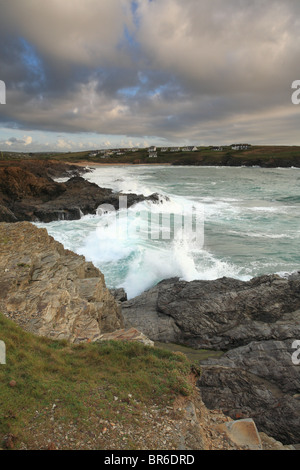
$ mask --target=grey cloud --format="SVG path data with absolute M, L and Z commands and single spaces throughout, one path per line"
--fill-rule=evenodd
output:
M 2 46 L 0 50 L 1 77 L 7 84 L 7 105 L 1 109 L 0 120 L 4 126 L 12 123 L 23 129 L 38 129 L 55 132 L 112 134 L 141 137 L 158 136 L 172 142 L 185 138 L 194 142 L 215 139 L 222 141 L 247 136 L 255 141 L 266 139 L 297 139 L 297 111 L 291 104 L 291 83 L 300 76 L 298 61 L 300 44 L 300 5 L 298 1 L 260 0 L 158 0 L 138 0 L 136 10 L 130 8 L 131 1 L 119 0 L 79 0 L 41 2 L 37 0 L 1 0 L 0 39 Z

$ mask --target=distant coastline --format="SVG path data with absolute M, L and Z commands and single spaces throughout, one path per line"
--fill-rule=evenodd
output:
M 243 147 L 230 146 L 218 147 L 199 147 L 191 149 L 184 147 L 175 149 L 171 147 L 167 149 L 154 147 L 133 149 L 119 149 L 93 150 L 76 152 L 58 153 L 54 152 L 40 153 L 30 153 L 0 152 L 0 165 L 8 161 L 33 160 L 40 160 L 44 161 L 53 160 L 82 166 L 97 165 L 163 165 L 186 166 L 206 166 L 249 167 L 253 166 L 265 168 L 276 168 L 280 167 L 287 168 L 291 167 L 300 168 L 300 146 L 253 146 Z
M 76 162 L 68 161 L 65 163 L 69 164 L 73 164 L 84 168 L 89 167 L 96 166 L 94 167 L 109 166 L 149 166 L 150 164 L 160 166 L 172 166 L 172 164 L 170 163 L 123 163 L 111 162 L 107 163 L 97 162 L 84 161 Z

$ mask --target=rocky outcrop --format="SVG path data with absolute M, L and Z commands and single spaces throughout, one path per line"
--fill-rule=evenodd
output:
M 96 341 L 103 334 L 124 328 L 119 305 L 106 287 L 103 274 L 90 263 L 86 262 L 84 257 L 64 249 L 62 245 L 49 236 L 45 229 L 39 229 L 28 222 L 11 224 L 0 223 L 0 310 L 25 329 L 36 334 L 57 339 L 66 339 L 74 343 L 89 340 Z
M 300 413 L 300 368 L 292 362 L 293 342 L 300 339 L 300 273 L 284 278 L 275 275 L 259 277 L 246 282 L 225 278 L 214 281 L 202 281 L 184 282 L 176 278 L 164 281 L 138 297 L 122 303 L 122 310 L 126 327 L 135 326 L 153 341 L 178 343 L 199 349 L 211 349 L 225 351 L 221 358 L 207 360 L 201 363 L 202 373 L 198 383 L 203 401 L 210 409 L 220 409 L 233 419 L 253 418 L 259 430 L 286 444 L 300 443 L 299 417 Z
M 127 329 L 118 330 L 111 333 L 106 333 L 102 334 L 100 338 L 97 340 L 98 342 L 107 341 L 112 341 L 133 342 L 138 342 L 144 344 L 144 345 L 153 347 L 154 346 L 154 342 L 150 341 L 147 337 L 140 332 L 134 328 L 132 328 L 125 330 Z
M 87 167 L 77 165 L 55 160 L 31 159 L 26 158 L 21 160 L 1 161 L 0 159 L 0 168 L 10 168 L 12 167 L 21 169 L 23 171 L 29 172 L 37 177 L 50 178 L 70 178 L 75 176 L 79 176 L 90 171 Z
M 201 364 L 202 373 L 198 383 L 201 396 L 206 406 L 210 409 L 218 409 L 223 411 L 226 415 L 236 419 L 252 417 L 259 430 L 266 433 L 284 444 L 298 444 L 300 440 L 299 418 L 300 414 L 300 406 L 299 395 L 284 392 L 284 380 L 274 381 L 275 377 L 271 380 L 267 380 L 263 375 L 259 376 L 242 367 L 235 366 L 229 367 L 223 365 L 222 358 L 211 365 Z M 256 357 L 256 361 L 261 363 L 262 368 L 267 366 L 270 356 L 263 355 Z M 298 392 L 299 390 L 299 366 L 298 368 Z M 273 372 L 269 371 L 267 375 L 277 375 Z M 283 356 L 288 352 L 284 349 Z M 281 370 L 281 362 L 278 365 Z M 298 367 L 294 366 L 295 372 Z
M 64 183 L 57 182 L 50 178 L 48 174 L 58 175 L 59 169 L 55 168 L 51 173 L 50 168 L 41 167 L 37 164 L 35 169 L 29 170 L 20 166 L 9 165 L 0 167 L 0 222 L 33 221 L 49 222 L 57 220 L 77 220 L 87 214 L 95 214 L 100 205 L 106 204 L 112 206 L 117 210 L 119 209 L 119 196 L 127 196 L 127 207 L 145 200 L 159 202 L 159 196 L 155 194 L 147 197 L 142 195 L 114 193 L 111 189 L 101 188 L 97 185 L 88 181 L 80 176 L 74 176 Z M 61 175 L 70 174 L 70 169 L 61 170 Z
M 137 297 L 122 304 L 124 318 L 126 326 L 136 326 L 152 340 L 167 342 L 175 342 L 199 349 L 207 348 L 221 350 L 225 350 L 244 345 L 256 340 L 282 339 L 296 337 L 300 338 L 300 320 L 299 313 L 294 313 L 300 306 L 300 275 L 291 277 L 287 279 L 273 275 L 259 277 L 246 282 L 228 278 L 224 278 L 213 281 L 195 281 L 189 282 L 181 281 L 177 278 L 163 281 L 153 288 Z

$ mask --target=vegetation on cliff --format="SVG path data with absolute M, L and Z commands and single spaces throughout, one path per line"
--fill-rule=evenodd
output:
M 40 221 L 47 222 L 59 220 L 79 220 L 83 214 L 95 214 L 100 205 L 108 204 L 119 210 L 119 195 L 127 196 L 127 207 L 144 200 L 158 201 L 158 196 L 154 194 L 147 197 L 134 194 L 116 194 L 111 189 L 102 188 L 77 175 L 85 170 L 78 166 L 74 170 L 72 165 L 65 165 L 60 162 L 23 161 L 9 162 L 0 164 L 0 222 L 14 222 L 26 220 L 35 222 Z M 65 183 L 57 182 L 51 179 L 56 176 L 70 177 Z
M 140 444 L 131 437 L 135 434 L 143 436 L 143 426 L 147 427 L 145 415 L 150 408 L 158 411 L 171 406 L 177 398 L 190 396 L 194 391 L 190 381 L 191 364 L 184 355 L 172 353 L 161 349 L 149 347 L 139 343 L 109 342 L 74 345 L 66 341 L 54 341 L 50 339 L 36 336 L 24 331 L 12 321 L 0 313 L 0 339 L 6 343 L 7 357 L 7 365 L 0 365 L 0 447 L 35 449 L 47 449 L 50 444 L 60 448 L 96 448 L 100 449 L 119 448 L 138 448 Z

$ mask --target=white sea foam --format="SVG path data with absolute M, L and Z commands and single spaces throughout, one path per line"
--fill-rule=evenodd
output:
M 299 207 L 293 199 L 298 195 L 298 172 L 284 172 L 272 170 L 205 167 L 135 167 L 100 167 L 91 173 L 86 174 L 85 178 L 101 186 L 126 193 L 135 193 L 149 195 L 156 192 L 162 195 L 160 204 L 145 201 L 119 213 L 118 218 L 113 212 L 104 215 L 84 216 L 79 221 L 63 221 L 36 225 L 46 227 L 49 233 L 66 247 L 83 255 L 99 267 L 104 274 L 108 287 L 124 287 L 130 298 L 151 287 L 161 280 L 175 276 L 187 281 L 197 279 L 210 280 L 226 276 L 246 280 L 257 275 L 278 272 L 295 272 L 300 266 L 300 246 Z M 189 217 L 193 215 L 199 223 L 198 229 L 204 230 L 204 243 L 192 243 L 189 233 L 180 232 L 178 225 L 174 235 L 170 229 L 171 216 L 179 218 L 182 214 Z M 283 199 L 287 196 L 292 198 L 289 206 Z M 149 214 L 151 214 L 151 229 L 149 233 Z
M 146 239 L 141 235 L 141 231 L 134 231 L 130 225 L 135 225 L 137 220 L 132 209 L 126 217 L 121 219 L 119 228 L 122 236 L 129 228 L 135 237 L 120 236 L 116 226 L 120 222 L 112 214 L 108 214 L 100 219 L 96 230 L 87 237 L 82 247 L 77 252 L 93 262 L 103 270 L 112 285 L 125 288 L 129 298 L 134 297 L 163 279 L 175 276 L 187 281 L 198 279 L 213 279 L 227 275 L 238 278 L 240 269 L 229 263 L 218 259 L 212 254 L 203 249 L 202 245 L 192 244 L 189 237 L 180 237 L 176 239 L 162 241 Z M 127 266 L 119 283 L 117 275 L 114 279 L 114 269 L 110 269 L 118 263 Z

